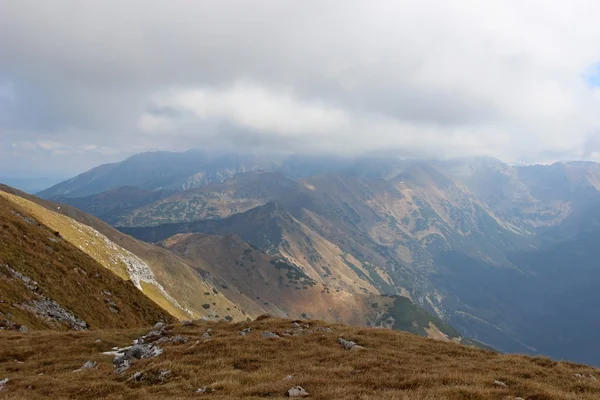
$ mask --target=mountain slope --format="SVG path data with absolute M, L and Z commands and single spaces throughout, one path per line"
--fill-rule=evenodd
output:
M 182 319 L 197 318 L 203 316 L 214 318 L 223 318 L 228 316 L 236 320 L 246 319 L 244 312 L 228 300 L 214 287 L 208 274 L 204 276 L 192 268 L 179 258 L 164 249 L 140 242 L 119 232 L 101 221 L 69 206 L 58 205 L 27 195 L 5 186 L 0 188 L 0 196 L 24 207 L 36 218 L 45 223 L 98 262 L 124 279 L 132 280 L 139 289 L 177 318 Z M 202 306 L 206 304 L 211 304 L 210 311 Z
M 518 398 L 544 400 L 595 400 L 600 395 L 599 370 L 588 366 L 556 361 L 547 358 L 510 355 L 427 339 L 403 332 L 352 327 L 309 320 L 310 327 L 294 328 L 290 320 L 265 319 L 246 323 L 234 324 L 200 322 L 195 326 L 175 326 L 167 330 L 167 341 L 178 335 L 189 339 L 188 344 L 161 344 L 165 352 L 157 357 L 136 361 L 123 375 L 114 373 L 113 356 L 101 354 L 114 347 L 130 346 L 132 340 L 147 332 L 139 330 L 38 334 L 12 333 L 0 336 L 0 376 L 8 378 L 3 395 L 17 399 L 69 398 L 74 399 L 104 398 L 161 399 L 171 398 L 184 399 L 210 398 L 227 399 L 256 398 L 286 399 L 289 388 L 300 386 L 308 392 L 311 399 L 369 399 L 446 400 L 463 399 L 494 400 Z M 345 350 L 337 341 L 339 337 L 357 342 L 364 350 Z M 98 368 L 71 372 L 89 361 L 98 362 Z M 261 337 L 264 331 L 280 333 L 283 337 L 271 339 Z M 247 328 L 251 331 L 242 337 L 238 332 Z M 202 336 L 210 329 L 209 338 Z
M 237 173 L 262 169 L 271 170 L 273 165 L 274 161 L 253 155 L 211 154 L 201 151 L 194 150 L 181 153 L 163 152 L 153 152 L 137 154 L 121 162 L 102 165 L 51 187 L 39 193 L 40 198 L 53 198 L 58 196 L 71 197 L 83 197 L 124 186 L 134 186 L 144 189 L 171 189 L 182 190 L 200 186 L 213 182 L 221 182 Z
M 174 320 L 171 316 L 135 288 L 131 281 L 124 281 L 60 235 L 37 219 L 24 208 L 0 195 L 0 308 L 0 329 L 42 329 L 65 330 L 130 328 L 150 325 L 160 320 L 167 321 Z

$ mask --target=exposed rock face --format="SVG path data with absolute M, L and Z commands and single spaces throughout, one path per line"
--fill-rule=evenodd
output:
M 34 299 L 22 304 L 16 306 L 31 312 L 50 321 L 67 324 L 73 330 L 87 330 L 88 324 L 68 310 L 64 308 L 58 303 L 42 294 L 37 282 L 31 278 L 15 270 L 8 265 L 4 266 L 15 277 L 21 280 L 27 287 L 31 291 L 31 295 Z M 17 329 L 27 333 L 28 328 L 20 325 L 11 324 L 9 320 L 7 325 L 11 326 L 16 325 L 13 329 Z
M 70 329 L 79 331 L 88 329 L 88 324 L 84 321 L 80 319 L 70 312 L 62 307 L 55 301 L 40 295 L 38 300 L 32 300 L 31 302 L 20 305 L 20 307 L 49 320 L 69 325 Z

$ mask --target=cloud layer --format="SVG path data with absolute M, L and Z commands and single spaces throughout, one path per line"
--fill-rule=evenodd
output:
M 354 153 L 383 150 L 407 154 L 442 157 L 488 155 L 508 161 L 543 162 L 571 158 L 596 158 L 600 150 L 600 93 L 599 88 L 600 26 L 595 19 L 600 13 L 598 1 L 490 1 L 459 0 L 387 1 L 229 1 L 207 2 L 177 1 L 39 1 L 5 0 L 0 7 L 0 168 L 27 159 L 75 171 L 145 149 L 182 149 L 203 146 L 280 151 Z

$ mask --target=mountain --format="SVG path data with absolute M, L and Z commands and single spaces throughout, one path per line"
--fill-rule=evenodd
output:
M 215 154 L 195 150 L 182 153 L 164 152 L 154 152 L 137 154 L 121 162 L 102 165 L 66 181 L 60 183 L 40 192 L 38 196 L 45 198 L 66 197 L 83 197 L 124 186 L 135 186 L 145 190 L 170 189 L 183 190 L 207 184 L 213 182 L 220 182 L 241 172 L 251 171 L 261 169 L 269 170 L 273 168 L 275 161 L 258 156 L 249 155 Z
M 560 258 L 554 272 L 547 268 L 546 254 L 566 243 L 576 244 L 600 230 L 600 166 L 594 163 L 571 162 L 548 165 L 512 166 L 490 158 L 476 158 L 445 160 L 415 160 L 366 157 L 327 160 L 296 157 L 282 159 L 269 170 L 258 170 L 236 174 L 230 178 L 187 190 L 180 190 L 156 201 L 109 216 L 122 230 L 149 241 L 161 241 L 179 233 L 201 233 L 224 236 L 232 234 L 265 252 L 303 270 L 312 279 L 328 274 L 325 269 L 335 267 L 343 278 L 341 282 L 353 293 L 375 293 L 405 296 L 468 336 L 505 351 L 539 353 L 562 357 L 572 354 L 580 360 L 600 364 L 600 356 L 585 351 L 596 325 L 587 316 L 588 308 L 577 305 L 584 298 L 593 305 L 597 297 L 591 290 L 583 290 L 584 297 L 558 295 L 576 290 L 578 283 L 570 277 L 572 267 L 568 259 Z M 564 331 L 563 336 L 546 337 L 538 317 L 542 304 L 550 304 L 558 297 L 567 309 L 581 309 L 579 329 Z M 570 319 L 560 313 L 550 313 L 546 323 L 556 327 L 571 324 Z M 573 260 L 594 260 L 594 250 L 585 247 L 573 254 Z M 594 272 L 589 268 L 580 271 L 582 279 L 595 280 Z
M 599 370 L 588 366 L 541 357 L 501 354 L 491 351 L 423 338 L 403 332 L 348 326 L 317 321 L 294 321 L 261 317 L 254 321 L 238 323 L 195 322 L 191 325 L 168 324 L 157 340 L 140 338 L 153 328 L 131 330 L 27 334 L 10 332 L 0 335 L 0 371 L 4 397 L 20 399 L 68 398 L 73 399 L 106 398 L 182 399 L 207 397 L 225 399 L 262 398 L 285 399 L 292 388 L 301 387 L 313 399 L 453 399 L 471 399 L 490 400 L 501 399 L 594 400 L 600 392 Z M 160 348 L 160 354 L 136 360 L 133 351 L 126 351 L 133 339 L 140 339 L 144 347 Z M 121 373 L 115 373 L 115 347 L 131 360 L 130 367 Z M 339 338 L 357 343 L 348 351 L 338 342 Z
M 0 219 L 2 223 L 0 231 L 0 329 L 11 329 L 24 331 L 50 329 L 54 330 L 119 329 L 148 326 L 160 320 L 168 322 L 174 320 L 171 316 L 139 291 L 130 280 L 124 280 L 109 270 L 57 231 L 44 224 L 11 196 L 0 195 Z
M 74 208 L 63 205 L 57 205 L 3 186 L 0 191 L 0 197 L 4 198 L 24 209 L 37 220 L 44 224 L 106 268 L 122 278 L 130 281 L 140 290 L 176 318 L 183 319 L 204 317 L 219 318 L 246 319 L 245 313 L 222 295 L 214 286 L 208 273 L 204 276 L 179 258 L 162 248 L 141 242 L 122 234 L 105 223 Z M 210 304 L 210 310 L 202 305 Z
M 319 318 L 353 324 L 379 326 L 406 330 L 425 336 L 465 343 L 472 343 L 439 318 L 412 304 L 409 299 L 398 296 L 381 296 L 374 283 L 384 282 L 380 277 L 375 282 L 347 270 L 346 263 L 353 261 L 351 257 L 339 257 L 337 265 L 323 268 L 330 274 L 341 266 L 338 283 L 330 287 L 321 280 L 317 282 L 306 274 L 304 264 L 293 259 L 266 253 L 231 235 L 202 237 L 195 235 L 170 237 L 158 246 L 138 241 L 117 231 L 106 224 L 70 206 L 56 204 L 4 187 L 0 195 L 26 208 L 90 256 L 125 280 L 132 281 L 136 287 L 179 319 L 205 317 L 230 321 L 237 321 L 265 313 L 286 317 Z M 267 208 L 265 217 L 262 213 L 247 219 L 270 220 L 284 232 L 298 235 L 304 240 L 311 240 L 297 228 L 289 215 L 275 205 L 273 209 Z M 289 253 L 285 256 L 303 257 L 302 253 Z M 275 215 L 281 215 L 281 222 Z M 246 276 L 241 274 L 245 268 Z M 292 235 L 286 237 L 292 241 Z

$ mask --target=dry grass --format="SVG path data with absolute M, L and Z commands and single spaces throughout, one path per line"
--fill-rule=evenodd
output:
M 55 301 L 88 323 L 90 328 L 131 328 L 145 326 L 160 320 L 172 321 L 171 316 L 134 287 L 130 281 L 125 281 L 109 271 L 89 256 L 28 215 L 25 210 L 0 197 L 0 319 L 5 318 L 33 329 L 68 329 L 66 325 L 58 324 L 27 311 L 21 306 L 36 299 L 41 294 Z M 38 290 L 29 289 L 23 281 L 11 273 L 7 266 L 38 282 Z M 119 309 L 118 313 L 111 312 L 106 298 Z
M 68 333 L 38 332 L 28 334 L 4 332 L 0 334 L 0 378 L 11 378 L 3 395 L 8 399 L 68 398 L 147 399 L 166 399 L 200 398 L 215 399 L 246 398 L 282 398 L 290 387 L 300 385 L 310 392 L 313 399 L 483 399 L 513 399 L 517 396 L 534 400 L 577 399 L 600 399 L 600 382 L 575 378 L 573 374 L 600 374 L 595 368 L 541 358 L 513 355 L 506 355 L 423 338 L 403 332 L 332 325 L 333 333 L 321 332 L 278 339 L 266 339 L 259 337 L 263 330 L 282 332 L 290 327 L 290 321 L 266 319 L 247 323 L 200 323 L 196 326 L 174 328 L 170 335 L 181 334 L 190 337 L 190 343 L 178 345 L 167 344 L 163 354 L 153 359 L 138 362 L 123 375 L 113 374 L 112 357 L 100 355 L 114 346 L 125 346 L 145 331 L 105 331 Z M 345 351 L 335 342 L 339 336 L 355 341 L 367 348 L 361 351 Z M 99 361 L 99 369 L 75 373 L 71 372 L 89 360 Z M 155 377 L 159 370 L 171 370 L 171 377 L 162 382 Z M 140 382 L 126 382 L 137 371 L 145 373 L 146 379 Z M 209 327 L 213 329 L 212 337 L 206 342 L 199 338 Z M 243 337 L 236 332 L 249 325 L 254 331 Z M 200 387 L 211 387 L 215 392 L 204 394 L 194 393 Z M 494 379 L 506 382 L 507 388 L 494 385 Z M 312 328 L 326 325 L 321 322 L 311 322 Z M 291 380 L 283 380 L 288 375 L 294 375 Z

